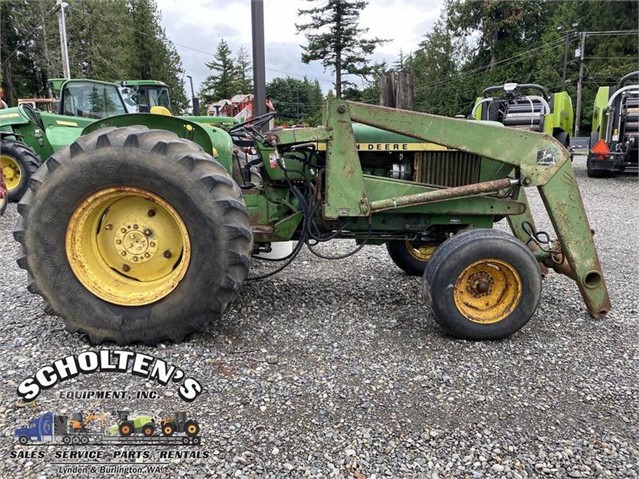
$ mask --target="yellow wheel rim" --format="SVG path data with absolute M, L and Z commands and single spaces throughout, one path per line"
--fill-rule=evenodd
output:
M 143 189 L 132 187 L 112 187 L 100 191 L 83 200 L 76 209 L 68 223 L 65 245 L 67 256 L 71 267 L 78 280 L 90 291 L 98 297 L 114 304 L 129 306 L 139 306 L 152 303 L 166 296 L 176 288 L 186 273 L 190 261 L 191 251 L 189 236 L 185 225 L 180 216 L 172 206 L 160 197 Z
M 5 155 L 0 155 L 0 163 L 6 186 L 8 191 L 10 191 L 14 189 L 20 184 L 22 176 L 22 171 L 19 164 L 12 157 Z
M 437 248 L 437 246 L 431 245 L 417 245 L 416 243 L 406 242 L 405 244 L 408 252 L 414 259 L 425 262 L 429 261 Z
M 497 259 L 484 259 L 473 263 L 463 270 L 457 279 L 454 289 L 454 301 L 459 312 L 471 321 L 483 324 L 489 324 L 496 323 L 506 318 L 518 305 L 522 296 L 522 282 L 518 273 L 512 265 Z

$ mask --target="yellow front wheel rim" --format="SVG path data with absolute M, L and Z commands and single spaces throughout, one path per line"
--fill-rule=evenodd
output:
M 7 189 L 10 191 L 16 188 L 20 184 L 22 176 L 22 171 L 19 164 L 12 157 L 5 155 L 0 155 L 0 164 L 2 168 L 2 171 Z
M 191 254 L 190 240 L 185 224 L 175 209 L 158 195 L 136 187 L 112 187 L 97 192 L 82 201 L 75 210 L 68 224 L 65 243 L 67 258 L 76 277 L 87 289 L 100 298 L 111 303 L 126 306 L 139 306 L 152 303 L 169 295 L 180 283 L 187 271 Z
M 458 277 L 454 289 L 454 299 L 456 307 L 461 314 L 471 321 L 483 324 L 492 324 L 503 320 L 511 314 L 519 304 L 522 296 L 522 282 L 520 276 L 514 267 L 510 264 L 498 259 L 484 259 L 475 262 L 464 269 Z
M 416 243 L 406 242 L 405 244 L 408 252 L 410 256 L 419 261 L 426 262 L 430 260 L 437 247 L 433 245 L 417 245 Z

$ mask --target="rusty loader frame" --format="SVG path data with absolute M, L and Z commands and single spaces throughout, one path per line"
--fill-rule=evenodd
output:
M 439 214 L 456 215 L 487 215 L 506 214 L 514 236 L 530 246 L 539 261 L 572 278 L 577 284 L 590 316 L 601 319 L 610 309 L 609 297 L 585 210 L 568 151 L 550 135 L 506 129 L 495 125 L 350 102 L 336 101 L 329 105 L 326 126 L 297 130 L 286 130 L 271 134 L 268 139 L 273 146 L 283 147 L 312 142 L 327 142 L 326 187 L 322 212 L 324 219 L 354 218 L 374 218 L 383 212 Z M 361 168 L 352 127 L 354 121 L 500 162 L 511 174 L 504 178 L 449 188 L 442 188 L 364 175 Z M 535 224 L 522 186 L 538 188 L 558 238 L 551 249 L 540 249 L 530 238 L 529 224 L 535 232 Z M 507 196 L 495 194 L 509 189 L 513 192 Z

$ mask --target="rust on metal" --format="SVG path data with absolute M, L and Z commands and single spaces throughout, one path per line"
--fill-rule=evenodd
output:
M 445 188 L 427 192 L 376 201 L 371 202 L 370 207 L 371 211 L 382 211 L 396 209 L 411 206 L 421 205 L 443 200 L 458 198 L 497 191 L 518 184 L 518 180 L 507 178 L 449 188 Z

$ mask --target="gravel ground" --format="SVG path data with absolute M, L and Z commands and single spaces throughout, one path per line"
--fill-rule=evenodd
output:
M 639 214 L 636 178 L 587 179 L 584 157 L 576 157 L 575 164 L 614 306 L 605 321 L 591 320 L 572 281 L 555 274 L 546 278 L 538 312 L 525 328 L 509 340 L 479 343 L 456 340 L 442 333 L 423 304 L 419 279 L 407 277 L 390 262 L 384 247 L 367 247 L 354 257 L 339 262 L 322 261 L 305 251 L 289 269 L 269 281 L 246 284 L 222 321 L 184 344 L 128 348 L 151 354 L 178 366 L 205 385 L 205 392 L 188 406 L 178 398 L 175 389 L 124 374 L 83 375 L 43 392 L 33 407 L 25 407 L 16 394 L 16 386 L 40 367 L 62 357 L 92 349 L 82 336 L 66 332 L 60 319 L 42 313 L 42 300 L 26 291 L 26 274 L 14 263 L 19 248 L 10 235 L 18 213 L 12 204 L 0 221 L 0 252 L 2 257 L 0 367 L 3 385 L 0 396 L 1 477 L 62 477 L 53 455 L 66 446 L 19 446 L 12 431 L 46 411 L 69 413 L 79 410 L 187 411 L 202 424 L 202 446 L 184 450 L 198 451 L 199 459 L 169 459 L 168 470 L 156 477 L 290 477 L 415 478 L 635 477 L 639 475 L 639 397 L 638 260 Z M 60 398 L 62 392 L 119 389 L 157 393 L 155 400 L 89 400 Z M 11 451 L 44 451 L 45 458 L 11 458 Z M 350 242 L 331 244 L 331 250 L 348 251 Z M 534 196 L 531 205 L 541 219 L 541 202 Z M 99 477 L 94 474 L 67 477 Z

